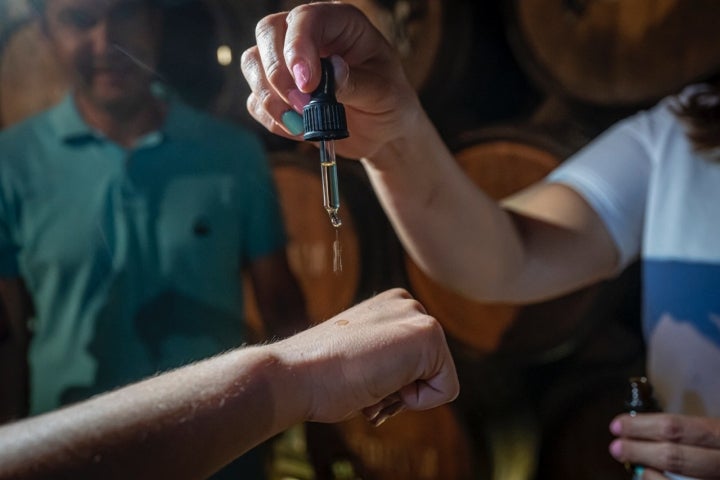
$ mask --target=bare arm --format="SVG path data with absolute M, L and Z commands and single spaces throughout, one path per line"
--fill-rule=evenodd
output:
M 455 399 L 458 392 L 457 375 L 441 328 L 406 291 L 392 290 L 374 297 L 325 322 L 278 343 L 244 348 L 105 394 L 66 408 L 0 428 L 0 479 L 63 478 L 204 478 L 263 440 L 301 421 L 337 422 L 362 411 L 371 417 L 385 398 L 399 398 L 407 409 L 425 410 Z
M 390 46 L 358 10 L 347 5 L 321 3 L 301 6 L 289 13 L 269 16 L 258 24 L 256 45 L 243 55 L 243 71 L 252 89 L 247 105 L 251 114 L 272 132 L 292 138 L 288 130 L 282 127 L 281 117 L 291 106 L 297 110 L 319 81 L 319 57 L 333 55 L 338 88 L 337 97 L 345 106 L 351 138 L 337 142 L 337 152 L 349 158 L 361 158 L 384 207 L 406 249 L 420 267 L 438 281 L 478 300 L 493 301 L 533 301 L 561 294 L 609 275 L 616 263 L 615 247 L 597 215 L 575 192 L 559 185 L 541 185 L 527 191 L 502 205 L 490 199 L 474 185 L 457 164 L 424 111 Z
M 305 306 L 305 301 L 300 286 L 290 268 L 285 253 L 281 251 L 255 260 L 249 265 L 249 272 L 258 309 L 267 333 L 270 337 L 278 337 L 283 338 L 305 329 L 310 325 Z
M 27 415 L 28 401 L 28 370 L 27 355 L 29 339 L 28 320 L 31 315 L 31 303 L 21 278 L 1 278 L 0 284 L 0 424 Z
M 485 301 L 525 302 L 544 300 L 588 285 L 612 274 L 617 262 L 615 246 L 601 219 L 579 194 L 563 185 L 539 183 L 498 204 L 476 187 L 439 143 L 434 144 L 439 153 L 427 155 L 429 148 L 413 138 L 403 141 L 402 154 L 386 156 L 380 153 L 374 160 L 363 160 L 375 189 L 406 249 L 420 267 L 440 282 L 470 297 Z M 423 138 L 433 135 L 435 131 L 429 131 Z

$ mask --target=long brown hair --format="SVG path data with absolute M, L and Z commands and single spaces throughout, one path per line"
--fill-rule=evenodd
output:
M 707 152 L 720 148 L 720 76 L 715 76 L 706 83 L 707 87 L 699 90 L 683 98 L 679 98 L 677 105 L 673 111 L 687 127 L 687 135 L 696 151 L 701 152 Z

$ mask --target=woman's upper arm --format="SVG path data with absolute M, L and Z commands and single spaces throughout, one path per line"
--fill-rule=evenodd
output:
M 642 113 L 621 122 L 611 128 L 562 164 L 543 181 L 504 200 L 503 205 L 512 215 L 524 246 L 524 275 L 518 280 L 527 284 L 517 286 L 525 292 L 541 296 L 543 292 L 563 293 L 590 284 L 618 273 L 639 256 L 642 240 L 646 201 L 653 162 L 653 150 L 652 115 L 658 115 L 657 111 L 650 114 Z

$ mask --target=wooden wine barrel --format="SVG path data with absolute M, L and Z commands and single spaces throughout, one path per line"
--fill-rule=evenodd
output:
M 473 355 L 482 355 L 490 353 L 511 355 L 518 362 L 526 361 L 530 362 L 547 361 L 566 354 L 585 327 L 582 319 L 591 302 L 594 289 L 588 289 L 554 300 L 524 307 L 514 305 L 481 303 L 466 298 L 442 286 L 428 277 L 407 256 L 406 263 L 408 279 L 412 292 L 442 324 L 448 336 L 462 346 L 463 350 Z M 456 159 L 475 184 L 493 198 L 501 199 L 541 179 L 573 151 L 573 147 L 529 126 L 509 126 L 481 129 L 465 133 L 456 142 Z
M 375 293 L 401 284 L 400 276 L 402 263 L 399 245 L 358 162 L 342 159 L 338 160 L 338 178 L 341 203 L 339 214 L 343 224 L 338 228 L 333 227 L 323 206 L 318 150 L 310 144 L 300 144 L 297 149 L 273 152 L 269 155 L 289 242 L 286 249 L 291 269 L 297 278 L 305 296 L 310 317 L 315 322 L 321 322 Z M 249 285 L 246 296 L 251 324 L 257 326 L 258 315 Z
M 0 127 L 5 128 L 47 108 L 59 101 L 68 89 L 68 83 L 65 74 L 55 58 L 36 21 L 29 20 L 17 23 L 8 33 L 4 43 L 0 44 Z
M 243 51 L 255 42 L 254 32 L 257 21 L 272 11 L 274 0 L 259 0 L 251 2 L 238 2 L 230 0 L 179 0 L 164 9 L 163 41 L 159 57 L 158 70 L 164 81 L 183 97 L 185 101 L 199 108 L 208 110 L 217 115 L 234 120 L 254 123 L 247 112 L 246 100 L 250 90 L 241 72 L 240 59 Z
M 254 31 L 258 20 L 272 11 L 271 3 L 265 0 L 256 2 L 238 2 L 230 0 L 206 0 L 205 3 L 212 11 L 215 23 L 215 35 L 214 40 L 218 49 L 224 49 L 230 54 L 228 64 L 215 66 L 222 70 L 222 84 L 208 107 L 213 113 L 249 124 L 255 123 L 247 111 L 246 102 L 250 89 L 242 74 L 240 63 L 241 56 L 245 49 L 255 43 Z M 215 63 L 219 59 L 214 58 Z
M 441 89 L 451 89 L 463 74 L 472 44 L 472 10 L 467 2 L 455 0 L 438 1 L 434 0 L 343 0 L 343 3 L 351 4 L 359 8 L 397 51 L 402 61 L 406 76 L 418 92 L 437 91 Z M 288 10 L 304 3 L 310 3 L 309 0 L 279 0 L 279 9 Z
M 511 44 L 520 62 L 544 90 L 580 101 L 600 106 L 619 106 L 649 104 L 689 83 L 709 76 L 720 69 L 720 44 L 716 41 L 717 27 L 720 22 L 720 9 L 714 0 L 567 0 L 552 2 L 541 0 L 513 0 L 508 11 L 508 32 Z
M 451 404 L 419 412 L 406 411 L 390 419 L 378 427 L 371 426 L 362 416 L 334 425 L 306 425 L 309 455 L 317 480 L 328 480 L 338 478 L 358 478 L 378 480 L 467 480 L 478 478 L 493 478 L 488 475 L 490 467 L 486 460 L 487 448 L 478 448 Z
M 336 230 L 330 223 L 327 214 L 322 205 L 322 189 L 319 171 L 311 170 L 310 166 L 318 166 L 308 154 L 293 152 L 276 152 L 270 157 L 288 239 L 287 254 L 291 270 L 299 282 L 306 300 L 309 316 L 316 323 L 326 320 L 352 305 L 355 299 L 360 280 L 361 258 L 356 222 L 344 207 L 339 213 L 344 224 Z M 245 290 L 249 321 L 256 326 L 261 323 L 252 296 L 252 289 L 249 284 Z M 341 190 L 341 205 L 345 206 L 347 201 Z M 340 257 L 335 260 L 334 255 L 339 249 Z M 337 241 L 340 248 L 334 247 Z

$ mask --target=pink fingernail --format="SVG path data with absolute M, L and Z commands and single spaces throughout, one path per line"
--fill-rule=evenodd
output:
M 620 435 L 622 430 L 621 423 L 619 420 L 613 420 L 611 423 L 609 428 L 611 433 L 615 435 Z
M 306 87 L 309 81 L 310 74 L 310 70 L 307 63 L 301 61 L 295 64 L 292 68 L 293 73 L 297 86 L 302 89 Z
M 288 99 L 293 109 L 299 113 L 302 113 L 305 105 L 307 105 L 310 100 L 310 95 L 302 92 L 298 90 L 293 90 L 288 93 Z
M 622 448 L 621 441 L 619 440 L 615 440 L 610 444 L 609 451 L 614 458 L 620 458 L 620 456 L 622 452 Z

